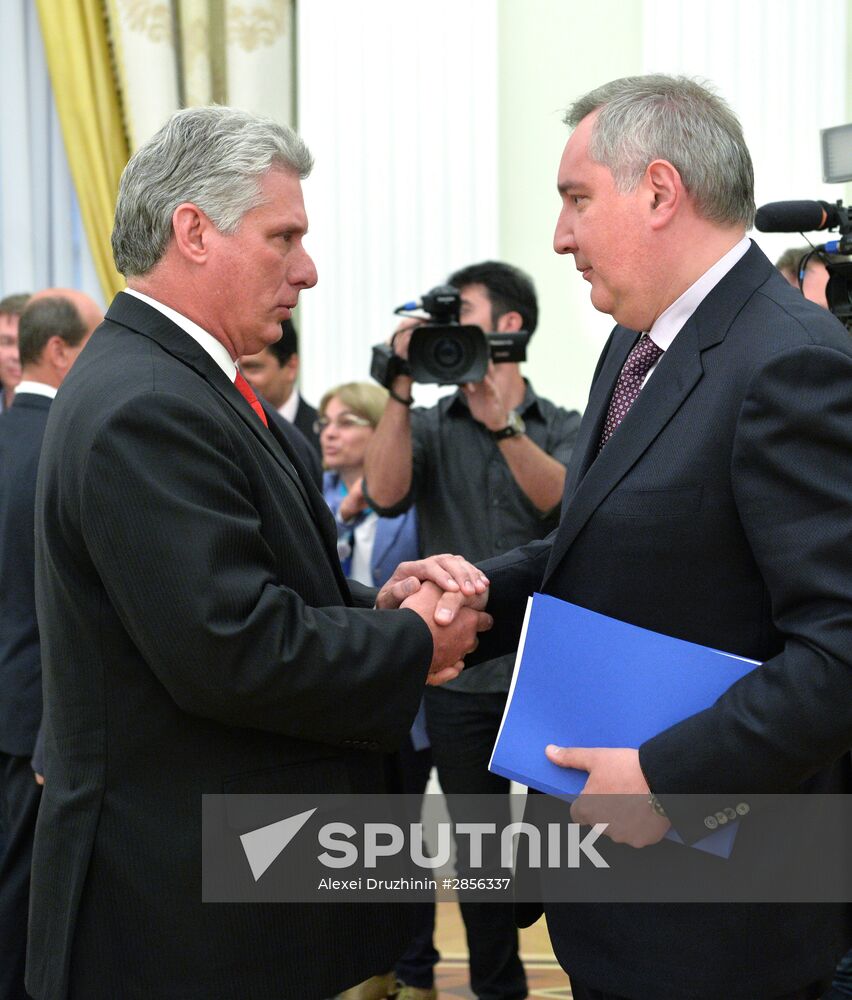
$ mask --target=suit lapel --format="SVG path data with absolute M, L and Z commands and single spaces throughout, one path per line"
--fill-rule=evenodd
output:
M 294 450 L 284 434 L 280 432 L 274 422 L 270 420 L 269 431 L 280 445 L 296 471 L 299 488 L 316 524 L 342 593 L 347 604 L 351 603 L 351 594 L 340 564 L 337 548 L 337 534 L 332 514 L 323 496 L 316 487 L 298 455 Z
M 598 444 L 607 412 L 610 399 L 622 367 L 639 334 L 624 328 L 618 328 L 611 339 L 595 377 L 569 465 L 563 502 L 563 517 L 574 493 L 596 458 Z
M 582 528 L 597 508 L 639 459 L 672 418 L 703 374 L 697 343 L 697 331 L 691 319 L 679 333 L 669 350 L 663 355 L 646 386 L 642 390 L 627 416 L 599 455 L 592 460 L 576 489 L 565 505 L 559 530 L 555 540 L 545 575 L 546 582 Z M 596 401 L 600 411 L 592 414 L 597 433 L 590 443 L 591 449 L 596 452 L 600 429 L 609 403 L 611 388 L 605 399 Z M 630 346 L 617 352 L 619 372 L 635 338 L 629 337 Z
M 282 450 L 276 437 L 271 435 L 239 391 L 209 355 L 187 334 L 156 309 L 134 297 L 119 293 L 107 311 L 106 319 L 128 327 L 153 340 L 171 355 L 197 372 L 221 397 L 226 404 L 234 411 L 287 475 L 291 483 L 310 507 L 308 498 L 290 459 Z
M 132 296 L 119 293 L 107 311 L 106 319 L 127 327 L 153 340 L 168 353 L 197 372 L 220 396 L 225 404 L 233 410 L 285 474 L 288 486 L 299 495 L 310 513 L 325 547 L 328 552 L 344 597 L 349 598 L 349 589 L 340 569 L 336 548 L 336 539 L 330 540 L 327 512 L 323 501 L 322 511 L 310 497 L 310 484 L 302 481 L 297 468 L 302 464 L 293 455 L 288 443 L 274 430 L 271 421 L 269 428 L 265 427 L 243 396 L 221 369 L 200 345 L 164 315 L 146 303 Z
M 683 404 L 703 375 L 701 352 L 723 340 L 730 326 L 749 297 L 773 272 L 772 266 L 755 244 L 707 296 L 664 354 L 624 420 L 601 453 L 595 457 L 600 433 L 614 386 L 624 362 L 639 335 L 622 327 L 616 330 L 611 347 L 593 387 L 568 475 L 560 525 L 551 552 L 542 587 L 553 574 L 574 540 L 595 511 L 641 457 Z

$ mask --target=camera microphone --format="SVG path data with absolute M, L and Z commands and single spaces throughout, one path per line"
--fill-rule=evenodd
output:
M 766 233 L 810 232 L 832 228 L 840 224 L 841 220 L 837 205 L 823 201 L 796 200 L 769 203 L 759 208 L 756 213 L 755 224 L 758 231 Z

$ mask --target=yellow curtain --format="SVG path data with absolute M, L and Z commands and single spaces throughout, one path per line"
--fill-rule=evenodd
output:
M 93 260 L 107 303 L 125 284 L 114 268 L 110 244 L 110 237 L 120 176 L 129 156 L 127 141 L 122 124 L 120 103 L 113 72 L 102 0 L 37 0 L 47 60 L 67 155 Z

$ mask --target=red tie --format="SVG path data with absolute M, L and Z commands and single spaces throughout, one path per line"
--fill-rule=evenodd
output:
M 266 415 L 261 405 L 251 387 L 240 371 L 237 372 L 234 384 L 249 404 L 263 424 L 268 428 L 268 423 Z

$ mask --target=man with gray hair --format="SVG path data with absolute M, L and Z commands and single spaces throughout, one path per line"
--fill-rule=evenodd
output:
M 720 878 L 719 858 L 661 841 L 671 826 L 690 844 L 741 817 L 733 854 L 761 860 L 772 832 L 749 802 L 755 793 L 849 792 L 848 752 L 852 739 L 852 551 L 848 503 L 852 492 L 852 345 L 841 323 L 794 291 L 746 235 L 754 212 L 752 165 L 739 123 L 724 101 L 693 80 L 657 75 L 616 80 L 576 101 L 565 118 L 571 129 L 556 178 L 562 205 L 553 239 L 556 253 L 572 256 L 597 308 L 617 321 L 600 358 L 567 475 L 560 526 L 549 538 L 480 565 L 492 583 L 487 604 L 496 624 L 477 650 L 482 659 L 516 646 L 528 594 L 543 592 L 647 629 L 762 662 L 710 706 L 631 749 L 545 745 L 554 736 L 542 733 L 540 750 L 553 764 L 589 774 L 571 815 L 580 823 L 607 822 L 607 862 L 657 864 L 663 872 L 689 861 L 710 887 Z M 542 874 L 548 928 L 558 961 L 570 972 L 575 1000 L 767 1000 L 819 998 L 848 935 L 848 910 L 837 905 L 664 905 L 572 904 L 549 894 Z M 697 812 L 676 793 L 708 795 L 710 805 Z M 527 921 L 542 911 L 525 907 Z
M 438 588 L 394 577 L 374 611 L 375 593 L 343 579 L 332 517 L 297 456 L 237 369 L 235 359 L 276 341 L 299 296 L 318 279 L 303 242 L 308 226 L 299 182 L 312 167 L 308 150 L 292 130 L 232 108 L 210 107 L 181 110 L 131 158 L 122 176 L 113 232 L 114 261 L 128 281 L 52 406 L 38 475 L 36 588 L 43 649 L 46 779 L 35 843 L 27 987 L 37 999 L 253 998 L 325 997 L 392 966 L 411 933 L 404 908 L 352 904 L 256 906 L 202 903 L 201 805 L 204 793 L 381 792 L 384 756 L 408 733 L 426 683 L 453 678 L 489 617 L 471 609 L 447 628 L 433 624 Z M 460 559 L 411 565 L 471 597 L 486 586 L 479 573 Z M 409 593 L 402 610 L 389 610 Z
M 37 469 L 50 403 L 94 328 L 104 318 L 100 307 L 84 293 L 68 289 L 49 289 L 36 294 L 22 313 L 18 332 L 22 375 L 12 406 L 0 416 L 0 650 L 0 812 L 8 840 L 0 858 L 0 999 L 15 1000 L 25 996 L 24 971 L 31 856 L 40 792 L 30 765 L 42 716 L 41 661 L 34 588 L 34 513 Z

